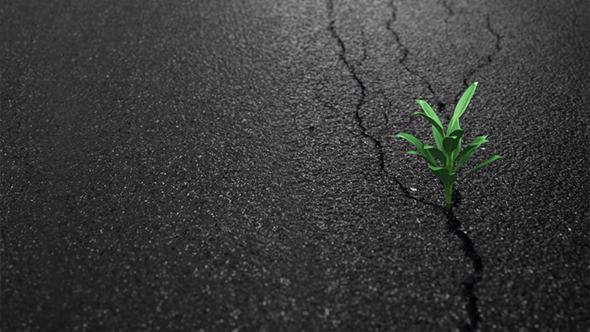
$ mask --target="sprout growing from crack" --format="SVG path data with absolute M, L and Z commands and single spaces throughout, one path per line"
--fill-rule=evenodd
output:
M 445 133 L 441 122 L 439 118 L 427 102 L 420 100 L 416 100 L 424 111 L 414 113 L 422 116 L 431 123 L 436 147 L 425 145 L 415 137 L 409 134 L 403 133 L 398 134 L 394 137 L 400 137 L 405 139 L 412 143 L 419 151 L 408 151 L 407 153 L 421 156 L 427 162 L 429 167 L 436 177 L 442 181 L 445 191 L 446 212 L 451 212 L 451 200 L 454 187 L 455 188 L 478 169 L 491 162 L 502 157 L 497 154 L 474 168 L 456 183 L 458 170 L 474 153 L 480 145 L 489 141 L 486 139 L 489 135 L 481 136 L 477 137 L 474 141 L 461 151 L 462 138 L 464 130 L 460 128 L 459 119 L 466 109 L 474 93 L 478 83 L 474 82 L 466 91 L 460 99 L 455 109 L 454 114 Z M 437 158 L 441 165 L 437 164 Z

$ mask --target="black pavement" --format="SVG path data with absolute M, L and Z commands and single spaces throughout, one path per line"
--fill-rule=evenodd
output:
M 23 1 L 0 1 L 1 331 L 37 330 L 338 331 L 588 331 L 590 324 L 589 209 L 590 1 L 387 1 Z M 505 157 L 486 166 L 460 186 L 451 215 L 443 213 L 444 189 L 419 157 L 405 154 L 412 146 L 394 135 L 406 131 L 432 144 L 430 126 L 413 112 L 421 110 L 413 99 L 428 100 L 446 125 L 462 92 L 473 82 L 480 82 L 462 121 L 466 142 L 489 133 L 489 139 L 467 164 L 469 168 L 496 154 Z

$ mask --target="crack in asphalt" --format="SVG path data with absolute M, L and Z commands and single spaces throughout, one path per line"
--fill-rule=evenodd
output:
M 451 210 L 447 215 L 449 230 L 457 236 L 463 242 L 463 250 L 466 256 L 472 261 L 474 272 L 467 277 L 463 282 L 463 296 L 466 302 L 466 309 L 470 322 L 464 325 L 462 331 L 473 332 L 478 330 L 478 324 L 482 319 L 477 304 L 477 298 L 474 291 L 475 285 L 483 280 L 483 264 L 481 259 L 475 250 L 473 242 L 469 237 L 461 228 L 461 223 Z M 491 64 L 495 55 L 502 50 L 500 43 L 503 37 L 491 28 L 490 15 L 486 15 L 486 28 L 496 39 L 494 52 L 488 54 L 486 58 L 487 62 L 472 69 L 464 78 L 463 83 L 466 89 L 469 87 L 468 81 L 470 77 L 482 68 Z M 455 204 L 460 203 L 460 195 L 458 190 L 455 190 L 452 195 L 457 198 Z M 448 10 L 451 16 L 454 14 L 452 10 L 444 0 L 443 4 Z M 463 90 L 454 97 L 456 102 L 458 101 L 463 92 Z
M 384 154 L 381 142 L 374 136 L 368 133 L 368 128 L 364 125 L 363 120 L 360 114 L 360 110 L 365 102 L 366 96 L 366 87 L 364 83 L 357 74 L 355 66 L 348 61 L 346 57 L 346 48 L 344 43 L 334 28 L 335 20 L 333 17 L 333 1 L 329 0 L 327 3 L 329 21 L 328 30 L 337 42 L 340 48 L 339 57 L 340 59 L 346 67 L 350 75 L 356 83 L 360 90 L 360 94 L 355 108 L 354 117 L 358 127 L 361 129 L 361 135 L 370 140 L 375 147 L 378 153 L 379 166 L 382 171 L 387 173 L 385 166 Z M 363 58 L 366 57 L 366 50 L 363 50 Z
M 449 15 L 450 16 L 454 15 L 454 11 L 453 10 L 447 2 L 446 0 L 443 0 L 441 3 L 444 8 L 448 11 Z M 448 19 L 449 18 L 445 19 L 445 23 L 448 23 Z
M 443 208 L 437 205 L 412 196 L 407 189 L 395 176 L 388 172 L 385 166 L 385 156 L 381 141 L 369 133 L 361 115 L 361 108 L 365 104 L 367 96 L 367 89 L 365 84 L 358 74 L 355 65 L 350 63 L 346 56 L 346 45 L 335 29 L 335 22 L 333 10 L 333 0 L 327 0 L 327 6 L 329 23 L 327 29 L 340 48 L 339 57 L 360 90 L 360 94 L 355 107 L 354 118 L 362 136 L 370 140 L 377 151 L 380 171 L 382 177 L 386 183 L 388 178 L 393 179 L 407 198 L 442 209 Z M 449 232 L 453 233 L 461 240 L 465 256 L 471 260 L 474 271 L 462 282 L 463 288 L 463 297 L 466 302 L 465 309 L 470 320 L 462 327 L 462 331 L 474 332 L 478 329 L 477 325 L 482 320 L 477 305 L 477 298 L 474 293 L 475 285 L 483 279 L 483 265 L 481 259 L 475 250 L 473 242 L 462 229 L 460 220 L 451 212 L 446 213 Z M 396 42 L 402 51 L 402 55 L 398 62 L 407 72 L 418 77 L 425 83 L 435 99 L 439 112 L 444 111 L 446 104 L 439 99 L 430 82 L 408 66 L 405 62 L 410 52 L 408 48 L 402 43 L 399 35 L 391 25 L 397 20 L 396 14 L 397 10 L 392 1 L 388 3 L 392 10 L 391 18 L 386 23 L 387 30 L 391 32 Z M 501 36 L 492 30 L 488 15 L 487 20 L 487 29 L 496 36 L 496 52 L 487 56 L 488 64 L 492 61 L 493 56 L 501 50 L 500 41 Z M 452 203 L 454 207 L 460 204 L 461 197 L 459 191 L 454 190 Z M 481 68 L 481 65 L 464 78 L 465 85 L 468 78 Z M 448 10 L 450 15 L 455 14 L 445 1 L 442 5 Z M 366 59 L 366 49 L 363 44 L 363 57 L 361 62 Z M 360 35 L 364 38 L 364 33 Z
M 431 83 L 427 79 L 411 68 L 405 63 L 407 59 L 410 52 L 408 48 L 402 43 L 399 35 L 391 25 L 397 20 L 397 9 L 391 0 L 388 4 L 391 9 L 391 18 L 386 22 L 386 26 L 387 30 L 391 32 L 395 40 L 402 52 L 402 55 L 398 61 L 399 64 L 409 73 L 419 78 L 426 84 L 427 88 L 431 93 L 435 99 L 436 107 L 438 108 L 439 114 L 443 112 L 446 106 L 446 104 L 440 100 L 437 94 L 434 90 Z
M 445 27 L 446 41 L 451 44 L 453 48 L 456 48 L 456 44 L 454 43 L 452 39 L 449 38 L 448 28 L 449 24 L 449 21 L 450 17 L 455 15 L 455 13 L 451 6 L 447 3 L 447 0 L 442 0 L 441 4 L 446 10 L 448 12 L 447 16 L 444 20 Z
M 496 39 L 495 43 L 495 47 L 494 51 L 486 56 L 486 62 L 482 64 L 477 65 L 470 70 L 464 77 L 463 83 L 466 88 L 470 86 L 468 82 L 470 77 L 474 75 L 476 72 L 492 63 L 493 59 L 496 54 L 502 50 L 500 43 L 503 36 L 496 32 L 491 26 L 489 13 L 486 17 L 486 28 Z M 463 92 L 461 92 L 455 96 L 455 101 L 458 101 Z
M 474 270 L 463 282 L 463 297 L 466 302 L 465 309 L 469 318 L 469 322 L 462 327 L 462 331 L 467 331 L 472 332 L 478 329 L 477 325 L 481 320 L 481 316 L 477 304 L 477 298 L 474 292 L 475 285 L 482 280 L 483 272 L 483 265 L 481 259 L 475 250 L 473 242 L 466 233 L 462 230 L 460 220 L 451 212 L 446 213 L 449 231 L 456 235 L 461 241 L 463 245 L 463 250 L 465 254 L 472 262 Z M 430 82 L 424 77 L 413 70 L 405 63 L 410 52 L 408 48 L 402 43 L 399 35 L 393 27 L 393 23 L 397 20 L 397 9 L 392 0 L 388 4 L 391 9 L 391 17 L 386 23 L 387 30 L 390 31 L 399 47 L 402 51 L 402 55 L 399 59 L 398 63 L 409 73 L 418 77 L 426 84 L 428 89 L 432 94 L 435 100 L 439 113 L 442 113 L 447 105 L 439 99 Z M 487 16 L 487 24 L 486 28 L 496 37 L 496 51 L 487 57 L 487 64 L 491 63 L 494 55 L 501 50 L 499 43 L 501 36 L 492 29 L 490 23 L 489 16 Z M 453 206 L 460 204 L 460 194 L 458 190 L 453 191 Z M 455 13 L 446 1 L 442 1 L 442 5 L 448 11 L 449 17 Z M 464 78 L 463 82 L 468 88 L 467 80 L 480 68 L 477 68 Z M 395 181 L 405 190 L 399 181 Z M 444 22 L 448 25 L 448 17 Z M 406 190 L 406 196 L 411 196 L 409 195 Z M 455 99 L 462 94 L 462 91 Z
M 474 293 L 474 286 L 481 281 L 483 276 L 483 265 L 481 259 L 475 250 L 473 242 L 465 232 L 461 229 L 461 223 L 452 211 L 447 213 L 447 223 L 450 232 L 454 233 L 463 243 L 463 250 L 465 254 L 471 261 L 473 265 L 474 272 L 471 274 L 462 282 L 463 286 L 463 299 L 467 302 L 465 306 L 470 322 L 465 324 L 462 329 L 462 331 L 471 332 L 477 331 L 478 327 L 477 326 L 481 320 L 481 316 L 477 306 L 477 298 Z
M 392 179 L 403 192 L 406 197 L 422 203 L 438 207 L 437 205 L 412 196 L 409 191 L 395 176 L 388 172 L 385 166 L 385 155 L 381 141 L 369 133 L 367 128 L 364 124 L 360 111 L 365 102 L 367 95 L 367 89 L 364 83 L 356 72 L 356 67 L 347 60 L 346 55 L 346 47 L 342 39 L 337 33 L 334 25 L 335 21 L 333 13 L 333 0 L 327 0 L 327 6 L 329 23 L 327 29 L 340 48 L 339 54 L 339 58 L 347 69 L 350 75 L 360 90 L 360 95 L 355 107 L 354 118 L 357 125 L 360 129 L 362 136 L 370 140 L 373 144 L 377 152 L 377 156 L 379 164 L 380 174 L 384 182 L 388 183 L 388 179 Z M 363 57 L 361 61 L 366 59 L 366 49 L 363 49 Z M 360 35 L 364 37 L 364 32 Z

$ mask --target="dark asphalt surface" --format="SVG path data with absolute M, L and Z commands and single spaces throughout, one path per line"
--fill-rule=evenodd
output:
M 1 331 L 39 330 L 368 331 L 588 331 L 590 327 L 589 201 L 590 9 L 589 1 L 427 1 L 357 2 L 183 1 L 26 1 L 0 1 L 1 285 Z M 404 131 L 426 140 L 431 131 L 424 120 L 411 114 L 420 108 L 412 99 L 426 99 L 447 122 L 461 93 L 475 80 L 480 84 L 462 120 L 466 141 L 490 133 L 490 141 L 467 163 L 472 167 L 496 153 L 505 157 L 483 168 L 461 186 L 452 221 L 442 211 L 444 190 L 419 158 L 405 154 L 410 144 L 393 136 Z

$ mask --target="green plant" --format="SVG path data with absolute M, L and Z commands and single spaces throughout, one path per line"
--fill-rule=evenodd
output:
M 479 146 L 484 143 L 489 141 L 486 139 L 489 135 L 477 137 L 474 141 L 461 151 L 461 144 L 464 131 L 459 124 L 459 119 L 466 109 L 474 93 L 478 83 L 476 81 L 467 89 L 460 99 L 456 107 L 445 134 L 442 124 L 439 118 L 427 102 L 420 100 L 416 100 L 425 112 L 414 112 L 422 116 L 431 123 L 436 147 L 425 145 L 415 137 L 409 134 L 401 133 L 395 136 L 403 138 L 414 144 L 419 151 L 409 151 L 406 153 L 418 155 L 425 159 L 434 175 L 442 181 L 445 191 L 446 211 L 450 213 L 451 207 L 451 199 L 454 187 L 457 188 L 460 183 L 470 176 L 481 167 L 497 159 L 502 158 L 501 156 L 495 155 L 474 168 L 469 172 L 454 185 L 457 179 L 457 171 L 474 153 Z M 436 159 L 440 161 L 443 167 L 439 166 Z

